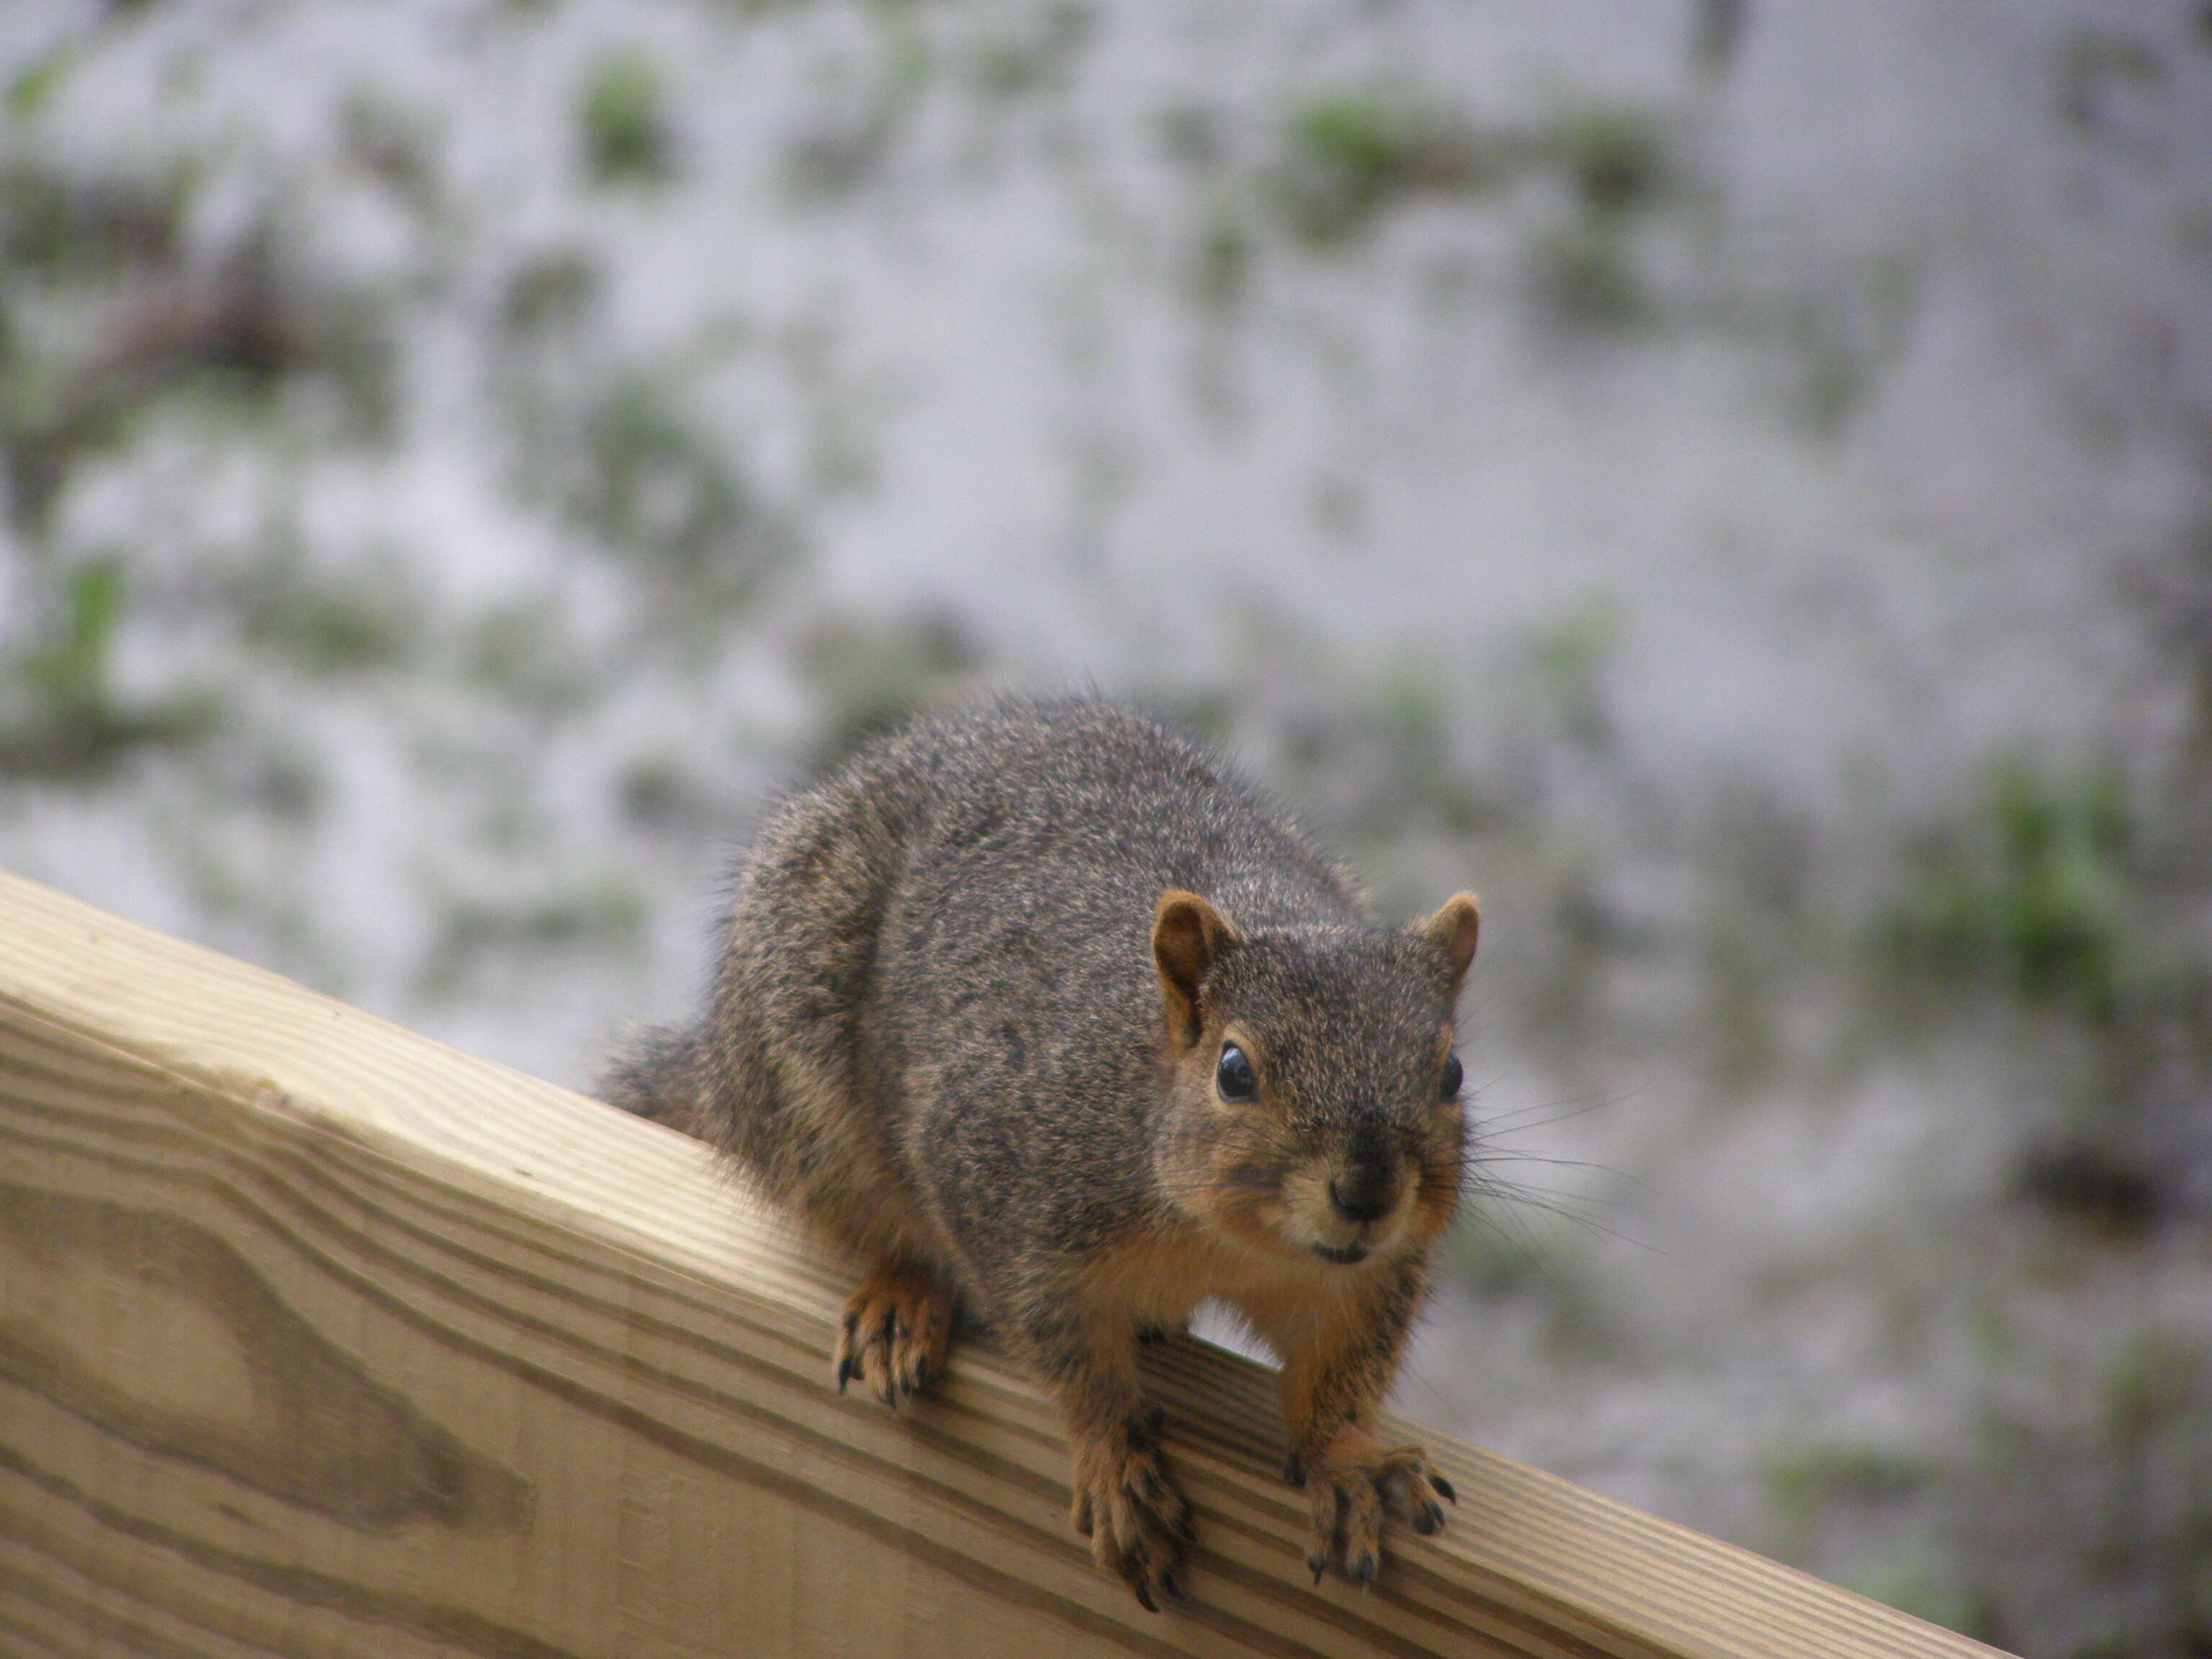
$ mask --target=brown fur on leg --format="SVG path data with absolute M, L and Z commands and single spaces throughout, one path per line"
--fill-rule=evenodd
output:
M 1040 1293 L 1014 1331 L 1020 1346 L 1046 1379 L 1066 1413 L 1073 1450 L 1070 1515 L 1076 1531 L 1089 1539 L 1097 1564 L 1127 1583 L 1141 1604 L 1152 1612 L 1181 1596 L 1180 1574 L 1188 1547 L 1195 1536 L 1188 1507 L 1158 1451 L 1164 1413 L 1143 1401 L 1134 1362 L 1135 1322 L 1079 1303 L 1063 1290 Z
M 1317 1309 L 1273 1308 L 1259 1322 L 1285 1357 L 1280 1387 L 1293 1449 L 1285 1476 L 1309 1494 L 1312 1528 L 1307 1562 L 1317 1582 L 1332 1563 L 1363 1589 L 1371 1584 L 1381 1566 L 1382 1522 L 1392 1516 L 1425 1535 L 1442 1529 L 1445 1518 L 1437 1498 L 1452 1498 L 1449 1484 L 1430 1472 L 1419 1446 L 1385 1448 L 1371 1432 L 1371 1425 L 1394 1376 L 1422 1289 L 1425 1268 L 1416 1259 L 1370 1284 L 1367 1295 Z

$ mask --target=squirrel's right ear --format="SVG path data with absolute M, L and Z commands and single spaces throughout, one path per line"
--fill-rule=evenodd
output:
M 1476 896 L 1463 890 L 1451 897 L 1415 930 L 1443 954 L 1450 973 L 1451 994 L 1455 1000 L 1475 953 L 1480 931 L 1480 911 Z
M 1164 1016 L 1169 1030 L 1185 1046 L 1196 1041 L 1202 1028 L 1200 993 L 1222 949 L 1237 939 L 1233 928 L 1206 899 L 1187 890 L 1170 889 L 1162 893 L 1157 905 L 1151 943 L 1160 981 Z

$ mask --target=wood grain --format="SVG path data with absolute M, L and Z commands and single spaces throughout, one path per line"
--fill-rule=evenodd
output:
M 1528 1655 L 1555 1659 L 1970 1655 L 1990 1650 L 1504 1459 L 1417 1430 L 1462 1500 L 1441 1539 L 1395 1534 L 1384 1580 L 1368 1594 L 1304 1575 L 1302 1501 L 1276 1478 L 1283 1453 L 1269 1377 L 1258 1366 L 1187 1340 L 1148 1361 L 1202 1534 L 1186 1609 L 1151 1616 L 1097 1573 L 1066 1522 L 1066 1461 L 1054 1417 L 1022 1376 L 971 1344 L 935 1396 L 896 1416 L 828 1386 L 830 1327 L 848 1272 L 796 1249 L 679 1137 L 14 878 L 0 876 L 0 1654 L 562 1658 L 568 1656 Z

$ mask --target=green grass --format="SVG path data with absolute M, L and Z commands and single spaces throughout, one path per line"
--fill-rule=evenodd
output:
M 754 526 L 755 507 L 730 459 L 684 417 L 670 392 L 651 381 L 634 377 L 612 385 L 584 413 L 581 448 L 568 486 L 567 504 L 573 519 L 617 552 L 635 552 L 667 574 L 687 580 L 708 578 L 739 554 Z
M 816 768 L 829 766 L 873 736 L 887 732 L 948 690 L 979 674 L 984 665 L 981 647 L 953 617 L 924 611 L 884 618 L 834 617 L 816 624 L 803 641 L 797 660 L 822 714 L 810 762 Z
M 1615 598 L 1603 594 L 1587 600 L 1528 638 L 1528 651 L 1534 679 L 1551 721 L 1561 736 L 1584 750 L 1596 754 L 1609 750 L 1616 741 L 1606 689 L 1612 666 L 1626 641 L 1627 628 L 1625 609 Z
M 1936 1471 L 1923 1459 L 1868 1444 L 1826 1444 L 1809 1446 L 1770 1458 L 1764 1471 L 1769 1504 L 1793 1527 L 1806 1525 L 1825 1507 L 1832 1504 L 1880 1504 L 1911 1498 L 1935 1479 Z
M 569 626 L 565 613 L 550 600 L 525 600 L 489 611 L 459 631 L 459 666 L 464 680 L 528 712 L 548 717 L 575 713 L 587 705 L 601 688 L 600 670 Z
M 2112 1028 L 2143 966 L 2133 851 L 2139 837 L 2122 779 L 2108 766 L 2052 771 L 2017 759 L 1997 766 L 1962 821 L 1927 836 L 1917 851 L 1905 888 L 1884 922 L 1881 941 L 1889 961 L 1912 978 L 1996 991 L 2032 1006 L 2061 1012 L 2099 1030 Z
M 578 110 L 586 169 L 592 180 L 603 185 L 665 182 L 675 173 L 675 139 L 665 107 L 665 96 L 660 73 L 648 59 L 637 52 L 620 52 L 602 58 L 592 67 L 581 88 Z
M 1028 28 L 988 42 L 976 49 L 972 76 L 976 91 L 987 99 L 1012 101 L 1064 86 L 1073 61 L 1094 33 L 1097 21 L 1093 8 L 1078 0 L 1051 0 L 1050 3 L 1027 9 Z
M 1651 111 L 1634 105 L 1603 104 L 1577 107 L 1564 114 L 1547 136 L 1544 148 L 1564 170 L 1583 206 L 1595 214 L 1620 214 L 1654 205 L 1672 180 L 1673 168 L 1660 118 Z
M 190 173 L 180 168 L 169 177 L 75 174 L 36 161 L 18 160 L 0 167 L 0 261 L 47 277 L 86 277 L 164 262 L 174 254 L 190 189 Z
M 1287 122 L 1277 179 L 1278 198 L 1292 230 L 1311 246 L 1340 243 L 1365 230 L 1385 209 L 1420 194 L 1462 194 L 1495 183 L 1503 176 L 1504 158 L 1462 118 L 1443 106 L 1412 93 L 1386 88 L 1368 88 L 1325 95 L 1298 109 Z
M 556 952 L 607 953 L 636 947 L 643 934 L 648 910 L 641 892 L 626 878 L 607 875 L 512 898 L 450 898 L 442 908 L 439 932 L 420 972 L 420 986 L 426 995 L 453 996 L 495 965 L 512 966 Z
M 429 599 L 412 586 L 399 559 L 391 557 L 349 573 L 327 573 L 311 568 L 295 550 L 285 549 L 252 565 L 232 586 L 231 606 L 244 639 L 254 648 L 314 678 L 335 678 L 401 668 L 416 659 L 431 627 Z
M 126 698 L 113 687 L 112 645 L 126 591 L 126 574 L 119 560 L 100 558 L 58 576 L 59 592 L 50 597 L 44 629 L 0 669 L 0 776 L 85 780 L 106 774 L 131 753 L 148 748 L 189 744 L 206 736 L 221 722 L 221 706 L 209 695 L 179 695 L 161 699 Z
M 1656 306 L 1638 267 L 1632 242 L 1619 226 L 1602 220 L 1582 219 L 1542 232 L 1531 242 L 1528 258 L 1529 288 L 1540 314 L 1548 322 L 1565 329 L 1595 333 L 1626 331 L 1642 327 L 1656 319 Z
M 500 313 L 502 327 L 510 337 L 531 337 L 577 324 L 588 315 L 600 294 L 605 278 L 599 266 L 589 255 L 569 248 L 538 253 L 524 260 L 506 280 Z

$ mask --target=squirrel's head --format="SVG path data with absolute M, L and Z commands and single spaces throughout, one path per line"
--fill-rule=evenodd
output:
M 1428 1244 L 1447 1226 L 1457 1203 L 1463 1147 L 1461 1066 L 1455 1052 L 1455 1003 L 1476 946 L 1480 914 L 1473 895 L 1457 894 L 1426 921 L 1401 931 L 1346 927 L 1242 931 L 1201 896 L 1171 889 L 1158 901 L 1152 939 L 1161 995 L 1168 1109 L 1154 1154 L 1163 1188 L 1186 1213 L 1261 1254 L 1348 1265 Z

